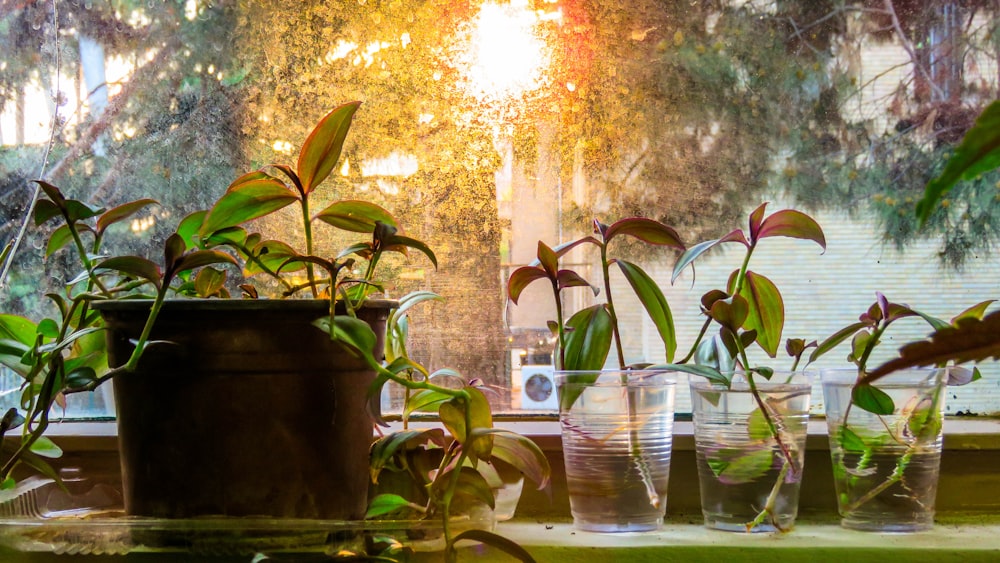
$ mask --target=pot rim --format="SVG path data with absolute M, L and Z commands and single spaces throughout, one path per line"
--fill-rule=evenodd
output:
M 174 311 L 252 311 L 256 310 L 271 311 L 275 310 L 292 311 L 312 311 L 321 312 L 329 310 L 329 300 L 323 299 L 214 299 L 192 298 L 170 298 L 163 301 L 163 309 Z M 99 311 L 122 311 L 149 310 L 154 300 L 149 298 L 137 298 L 135 299 L 120 299 L 93 301 L 90 306 Z M 399 304 L 398 299 L 366 299 L 362 304 L 361 308 L 388 310 L 398 308 Z

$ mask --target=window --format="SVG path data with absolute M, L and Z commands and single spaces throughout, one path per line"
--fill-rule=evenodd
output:
M 646 214 L 676 227 L 687 243 L 703 240 L 744 225 L 748 213 L 761 201 L 808 210 L 824 225 L 829 243 L 826 253 L 799 240 L 773 244 L 754 256 L 754 268 L 770 275 L 784 291 L 789 320 L 784 336 L 820 339 L 858 316 L 880 292 L 943 318 L 1000 294 L 1000 261 L 993 250 L 1000 234 L 1000 176 L 991 173 L 957 187 L 924 231 L 917 231 L 912 204 L 983 106 L 998 94 L 997 6 L 987 2 L 812 2 L 736 1 L 631 2 L 550 0 L 302 3 L 298 0 L 137 3 L 44 1 L 4 6 L 0 21 L 0 241 L 14 240 L 34 190 L 29 180 L 42 176 L 77 198 L 106 206 L 151 196 L 162 204 L 110 236 L 113 250 L 154 256 L 181 217 L 208 206 L 237 175 L 268 162 L 291 162 L 311 123 L 341 101 L 362 100 L 339 174 L 324 185 L 325 198 L 369 198 L 399 215 L 408 233 L 429 242 L 440 257 L 438 272 L 416 259 L 396 264 L 390 295 L 430 288 L 448 299 L 415 312 L 412 351 L 430 367 L 454 367 L 495 387 L 501 408 L 550 407 L 536 366 L 549 364 L 551 304 L 540 289 L 515 308 L 504 301 L 504 280 L 512 268 L 533 260 L 538 239 L 554 244 L 586 234 L 591 220 Z M 697 296 L 726 280 L 734 257 L 722 251 L 671 286 L 672 253 L 626 248 L 665 288 L 677 323 L 681 350 L 690 345 L 700 327 Z M 37 290 L 73 262 L 59 253 L 43 261 L 47 233 L 28 230 L 0 294 L 3 311 L 40 316 L 47 310 Z M 952 399 L 951 412 L 991 413 L 1000 407 L 999 372 L 988 364 L 984 380 Z M 627 305 L 627 361 L 664 359 L 653 330 L 634 303 Z M 923 336 L 927 327 L 915 322 L 891 335 L 899 341 Z M 111 403 L 96 395 L 77 407 L 87 417 Z M 19 380 L 7 377 L 4 398 L 17 401 Z M 570 307 L 585 307 L 590 297 L 578 291 Z M 585 269 L 594 256 L 572 256 Z M 830 354 L 826 363 L 839 362 L 847 351 Z

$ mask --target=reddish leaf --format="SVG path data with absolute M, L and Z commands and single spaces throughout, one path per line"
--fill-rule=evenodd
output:
M 750 214 L 749 223 L 750 240 L 755 241 L 759 240 L 759 234 L 765 210 L 767 203 L 762 203 Z
M 522 266 L 510 274 L 507 287 L 508 295 L 512 302 L 516 304 L 522 291 L 532 282 L 539 279 L 544 279 L 548 278 L 546 273 L 541 267 L 527 266 Z
M 818 223 L 809 216 L 796 210 L 787 209 L 776 212 L 765 218 L 761 225 L 756 238 L 753 239 L 754 243 L 763 238 L 779 236 L 811 240 L 817 243 L 825 250 L 826 244 L 824 233 Z
M 152 199 L 146 198 L 124 204 L 111 209 L 101 215 L 97 220 L 97 234 L 102 235 L 110 225 L 121 221 L 130 217 L 139 211 L 150 205 L 158 205 L 157 201 Z
M 543 242 L 539 241 L 537 248 L 537 259 L 549 278 L 555 280 L 558 276 L 558 259 L 559 255 Z
M 710 316 L 717 322 L 724 327 L 735 333 L 743 326 L 747 319 L 749 314 L 749 305 L 746 299 L 739 295 L 734 295 L 727 299 L 715 301 L 712 306 L 709 312 Z
M 557 282 L 559 290 L 571 287 L 590 287 L 592 290 L 595 296 L 599 294 L 599 288 L 589 283 L 574 271 L 564 269 L 557 272 Z
M 649 244 L 668 246 L 683 250 L 685 247 L 676 231 L 671 227 L 651 219 L 639 217 L 634 217 L 620 220 L 611 225 L 604 234 L 605 242 L 609 242 L 616 236 L 620 234 L 629 235 Z
M 158 266 L 150 260 L 141 257 L 133 256 L 120 256 L 109 258 L 95 265 L 97 269 L 115 270 L 132 277 L 145 279 L 151 282 L 159 289 L 162 275 Z
M 308 194 L 330 174 L 340 157 L 353 117 L 361 103 L 356 101 L 339 106 L 322 118 L 304 142 L 299 157 L 296 168 L 304 193 Z
M 758 343 L 771 358 L 775 357 L 780 344 L 784 321 L 784 310 L 782 297 L 776 285 L 767 278 L 751 271 L 747 271 L 745 283 L 741 295 L 747 300 L 749 307 L 749 313 L 744 327 L 749 330 L 756 330 Z

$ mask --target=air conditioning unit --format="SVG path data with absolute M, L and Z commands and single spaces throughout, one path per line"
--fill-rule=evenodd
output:
M 558 410 L 558 401 L 553 372 L 553 367 L 549 365 L 521 365 L 521 408 L 527 410 Z

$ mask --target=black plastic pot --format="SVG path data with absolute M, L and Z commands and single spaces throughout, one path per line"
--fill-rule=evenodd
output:
M 148 349 L 135 372 L 114 378 L 125 507 L 127 514 L 166 518 L 181 518 L 212 515 L 336 519 L 361 519 L 365 513 L 368 484 L 368 452 L 372 437 L 372 420 L 365 408 L 367 390 L 375 374 L 310 323 L 326 314 L 328 303 L 320 300 L 169 300 L 164 306 L 150 338 L 174 343 Z M 109 363 L 116 367 L 127 360 L 149 312 L 151 301 L 115 301 L 95 303 L 108 325 Z M 370 324 L 378 337 L 376 358 L 382 355 L 386 318 L 395 301 L 372 301 L 358 315 Z

